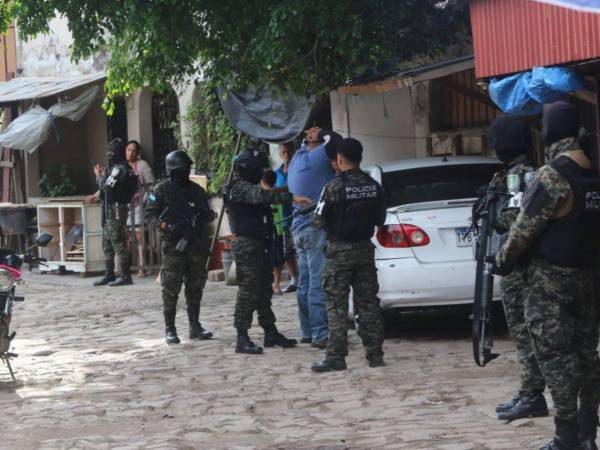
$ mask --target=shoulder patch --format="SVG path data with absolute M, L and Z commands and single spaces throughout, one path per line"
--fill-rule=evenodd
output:
M 552 198 L 539 178 L 536 178 L 529 186 L 523 197 L 523 210 L 526 215 L 530 217 L 536 216 L 542 209 L 551 203 Z

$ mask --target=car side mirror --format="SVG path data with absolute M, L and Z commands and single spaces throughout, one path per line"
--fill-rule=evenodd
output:
M 53 236 L 47 233 L 43 233 L 39 235 L 38 236 L 35 240 L 36 245 L 40 247 L 45 247 L 53 238 Z

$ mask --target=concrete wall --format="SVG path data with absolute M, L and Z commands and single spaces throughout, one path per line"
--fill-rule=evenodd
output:
M 153 160 L 152 116 L 152 91 L 147 88 L 135 90 L 134 93 L 126 98 L 127 119 L 128 131 L 128 136 L 129 140 L 137 140 L 142 145 L 142 158 L 151 164 Z
M 330 97 L 333 129 L 345 137 L 353 137 L 361 141 L 364 147 L 363 164 L 374 164 L 392 160 L 413 158 L 417 157 L 415 133 L 415 122 L 412 111 L 411 102 L 411 92 L 409 88 L 404 88 L 385 93 L 362 95 L 341 94 L 336 91 L 331 92 Z
M 108 161 L 106 150 L 106 146 L 108 139 L 107 119 L 105 111 L 102 108 L 102 101 L 99 97 L 92 105 L 82 120 L 80 124 L 85 125 L 87 153 L 89 174 L 93 177 L 91 169 L 93 163 L 99 163 L 106 165 Z M 95 189 L 95 181 L 92 179 L 92 186 L 86 185 L 87 188 Z
M 23 40 L 19 34 L 17 24 L 17 76 L 70 76 L 94 73 L 104 70 L 107 58 L 106 54 L 100 53 L 92 57 L 87 58 L 77 63 L 72 62 L 69 55 L 69 47 L 73 41 L 72 36 L 68 28 L 67 18 L 56 17 L 49 24 L 50 32 L 46 35 L 40 35 L 27 41 Z

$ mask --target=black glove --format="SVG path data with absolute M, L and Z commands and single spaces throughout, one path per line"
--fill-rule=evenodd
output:
M 179 240 L 184 235 L 186 231 L 186 227 L 184 224 L 180 223 L 175 223 L 177 224 L 168 224 L 167 226 L 167 230 L 171 239 L 175 240 Z
M 491 256 L 486 259 L 486 263 L 487 262 L 492 264 L 491 273 L 495 275 L 504 276 L 509 275 L 514 270 L 514 266 L 510 265 L 502 264 L 504 265 L 498 265 L 495 256 Z

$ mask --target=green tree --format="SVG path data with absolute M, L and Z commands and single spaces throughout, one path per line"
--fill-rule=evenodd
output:
M 200 83 L 197 87 L 200 101 L 196 103 L 191 103 L 182 118 L 186 124 L 187 131 L 185 135 L 189 142 L 186 150 L 194 161 L 196 172 L 208 174 L 208 192 L 215 193 L 225 184 L 233 160 L 236 137 L 236 131 L 222 111 L 215 91 L 211 88 L 209 83 Z M 245 136 L 240 144 L 242 148 L 248 145 L 248 141 Z
M 49 22 L 57 13 L 66 17 L 74 39 L 72 54 L 75 59 L 88 56 L 101 49 L 108 50 L 110 57 L 107 70 L 109 95 L 147 85 L 156 88 L 201 74 L 214 85 L 242 87 L 250 85 L 270 85 L 300 94 L 321 94 L 385 63 L 392 63 L 438 52 L 452 42 L 457 32 L 468 32 L 468 19 L 463 2 L 430 0 L 227 0 L 6 0 L 0 5 L 0 27 L 16 17 L 22 36 L 32 36 L 48 30 Z

